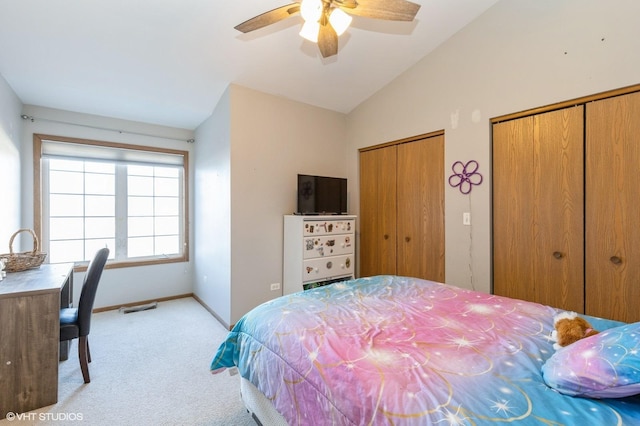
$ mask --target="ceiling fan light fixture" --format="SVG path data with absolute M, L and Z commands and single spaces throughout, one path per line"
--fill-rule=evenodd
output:
M 336 32 L 338 36 L 342 35 L 346 30 L 349 26 L 352 20 L 352 17 L 340 9 L 338 8 L 334 8 L 329 17 L 329 22 Z
M 245 33 L 251 32 L 299 14 L 303 17 L 304 23 L 298 34 L 304 38 L 317 44 L 323 59 L 338 54 L 338 39 L 352 23 L 352 15 L 368 18 L 392 21 L 413 21 L 421 5 L 407 0 L 288 0 L 293 2 L 258 15 L 234 27 L 238 31 Z
M 305 21 L 299 33 L 302 37 L 312 42 L 317 43 L 318 41 L 318 35 L 320 28 L 319 22 L 315 21 Z
M 323 11 L 323 4 L 322 0 L 302 0 L 300 7 L 300 13 L 305 21 L 306 22 L 318 22 L 322 15 Z

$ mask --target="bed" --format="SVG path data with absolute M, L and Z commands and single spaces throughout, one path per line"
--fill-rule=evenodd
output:
M 218 349 L 211 364 L 212 373 L 237 370 L 242 378 L 242 396 L 248 409 L 265 425 L 285 421 L 290 425 L 477 425 L 503 423 L 554 425 L 623 425 L 640 424 L 640 354 L 640 326 L 590 317 L 586 317 L 600 333 L 556 351 L 552 347 L 553 318 L 560 310 L 547 306 L 468 290 L 449 285 L 414 278 L 394 276 L 377 276 L 352 280 L 281 297 L 262 304 L 241 318 Z M 574 353 L 581 343 L 583 352 Z

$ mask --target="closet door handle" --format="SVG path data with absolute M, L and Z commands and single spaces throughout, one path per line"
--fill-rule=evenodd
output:
M 622 264 L 622 259 L 620 257 L 616 256 L 612 256 L 610 259 L 610 260 L 613 264 L 618 265 Z
M 556 259 L 560 259 L 564 257 L 564 254 L 562 252 L 556 251 L 554 252 L 553 253 L 553 257 Z

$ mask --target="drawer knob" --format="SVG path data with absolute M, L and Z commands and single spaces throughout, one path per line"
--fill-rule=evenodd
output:
M 405 240 L 408 244 L 409 241 L 410 243 L 411 237 L 407 236 L 406 235 Z
M 563 258 L 564 256 L 564 254 L 562 252 L 556 251 L 553 254 L 554 258 L 559 259 Z
M 386 240 L 390 239 L 389 238 L 389 235 L 388 234 L 384 234 L 383 238 Z
M 616 256 L 612 256 L 610 259 L 610 260 L 613 264 L 618 265 L 622 264 L 622 259 L 620 257 Z

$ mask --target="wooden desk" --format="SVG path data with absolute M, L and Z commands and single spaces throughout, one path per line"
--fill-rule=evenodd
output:
M 58 396 L 58 364 L 60 357 L 68 356 L 68 345 L 59 345 L 59 308 L 70 306 L 73 292 L 73 264 L 69 264 L 43 265 L 39 268 L 21 272 L 9 273 L 0 283 L 0 419 L 5 419 L 7 412 L 22 413 L 56 403 Z

